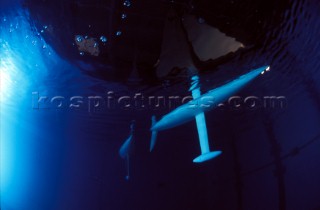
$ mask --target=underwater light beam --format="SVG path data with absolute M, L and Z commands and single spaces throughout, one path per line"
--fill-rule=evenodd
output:
M 12 82 L 12 77 L 10 74 L 10 68 L 12 73 L 13 69 L 14 71 L 14 66 L 11 60 L 2 58 L 0 61 L 0 102 L 2 102 L 10 95 L 11 85 L 13 81 Z

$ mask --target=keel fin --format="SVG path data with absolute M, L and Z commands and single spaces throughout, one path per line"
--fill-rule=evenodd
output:
M 151 136 L 150 147 L 150 153 L 154 148 L 156 143 L 157 135 L 158 131 L 153 131 L 152 129 L 151 133 L 152 132 Z M 154 115 L 152 117 L 152 128 L 156 122 L 156 119 Z

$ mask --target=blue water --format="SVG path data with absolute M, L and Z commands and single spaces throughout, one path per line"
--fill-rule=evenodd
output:
M 255 67 L 270 64 L 272 71 L 260 78 L 238 94 L 245 96 L 251 95 L 262 96 L 268 95 L 285 96 L 287 100 L 287 107 L 283 109 L 232 110 L 220 109 L 211 112 L 206 115 L 210 145 L 224 152 L 220 157 L 202 165 L 196 165 L 191 161 L 200 153 L 195 123 L 191 122 L 174 129 L 162 132 L 158 137 L 157 147 L 153 153 L 149 153 L 151 114 L 160 116 L 171 111 L 167 109 L 162 110 L 108 109 L 93 111 L 86 106 L 80 110 L 70 110 L 68 99 L 72 96 L 84 96 L 107 95 L 107 91 L 114 91 L 118 94 L 133 94 L 143 89 L 146 93 L 187 95 L 189 90 L 183 82 L 164 89 L 160 87 L 137 87 L 133 89 L 123 84 L 93 78 L 85 74 L 69 61 L 59 56 L 43 38 L 42 33 L 35 28 L 28 12 L 17 2 L 1 2 L 0 17 L 1 101 L 1 210 L 21 210 L 138 209 L 242 209 L 279 209 L 316 209 L 320 207 L 318 199 L 320 194 L 320 161 L 319 157 L 320 139 L 320 45 L 319 41 L 320 21 L 319 4 L 315 1 L 292 1 L 289 8 L 284 12 L 282 22 L 268 29 L 264 43 L 259 48 L 240 56 L 218 67 L 219 71 L 201 75 L 202 89 L 207 91 L 236 77 Z M 126 170 L 124 162 L 118 155 L 119 148 L 130 132 L 130 122 L 134 119 L 137 123 L 135 134 L 135 147 L 131 162 L 131 178 L 129 182 L 125 180 Z M 56 108 L 57 104 L 40 104 L 40 110 L 34 107 L 34 93 L 51 98 L 55 96 L 64 96 L 63 108 Z M 286 172 L 280 173 L 282 165 Z

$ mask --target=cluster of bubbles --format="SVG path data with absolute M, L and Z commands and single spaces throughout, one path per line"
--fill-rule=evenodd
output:
M 103 36 L 102 37 L 101 35 L 100 40 L 102 43 L 106 43 L 108 41 L 107 37 Z
M 39 32 L 36 33 L 36 34 L 39 38 L 40 36 L 40 40 L 43 41 L 43 38 L 41 36 L 41 32 L 42 34 L 49 28 L 47 27 L 49 26 L 46 25 L 42 26 L 42 27 L 39 34 Z M 36 40 L 32 40 L 32 44 L 35 46 L 37 45 L 38 41 Z M 45 43 L 42 45 L 42 49 L 47 49 L 47 45 Z M 48 55 L 51 55 L 51 52 L 48 52 Z M 29 38 L 28 34 L 26 37 L 27 38 Z
M 17 22 L 14 26 L 12 23 L 9 25 L 9 31 L 10 33 L 19 28 L 19 24 Z M 5 16 L 3 19 L 3 22 L 7 22 L 7 20 Z
M 46 32 L 44 31 L 47 30 L 48 26 L 44 25 L 46 26 L 43 26 L 43 30 L 42 28 L 40 32 L 42 33 Z
M 83 41 L 83 37 L 81 35 L 77 35 L 76 37 L 76 41 L 80 43 L 81 42 Z
M 116 32 L 116 36 L 121 36 L 122 32 L 120 30 Z
M 87 39 L 89 39 L 89 36 L 76 35 L 75 37 L 75 41 L 78 43 L 80 43 Z M 107 42 L 107 38 L 105 36 L 101 36 L 100 39 L 100 40 L 102 43 L 106 43 Z M 99 46 L 98 42 L 95 41 L 93 45 L 94 48 L 98 48 Z M 82 56 L 86 54 L 82 51 L 81 51 L 78 53 Z M 74 43 L 73 44 L 74 46 Z
M 123 2 L 123 6 L 128 8 L 132 6 L 132 2 L 129 0 L 124 0 Z M 121 19 L 123 20 L 127 19 L 127 15 L 126 13 L 122 13 L 121 15 Z M 117 30 L 119 31 L 116 31 L 115 35 L 118 37 L 122 35 L 122 31 L 121 30 Z
M 127 14 L 123 13 L 121 15 L 121 19 L 126 19 L 127 18 Z
M 131 1 L 129 0 L 125 0 L 123 3 L 124 6 L 129 7 L 131 6 Z
M 86 36 L 77 35 L 76 38 L 76 42 L 80 43 L 81 42 L 85 39 L 89 38 Z M 100 42 L 104 44 L 104 45 L 108 42 L 108 38 L 106 36 L 102 35 L 99 38 Z M 128 8 L 132 6 L 132 2 L 129 0 L 124 0 L 123 2 L 123 6 Z M 121 30 L 117 30 L 115 33 L 115 36 L 118 37 L 122 35 L 122 31 Z M 127 14 L 123 12 L 120 17 L 121 17 L 121 20 L 123 20 L 127 19 Z M 80 52 L 80 54 L 82 57 L 85 53 L 84 52 Z M 96 43 L 95 42 L 94 47 L 98 47 L 98 43 Z M 91 28 L 91 25 L 88 25 L 89 28 Z M 41 30 L 41 33 L 43 33 L 43 30 Z
M 45 25 L 41 28 L 40 33 L 38 30 L 34 30 L 35 32 L 35 37 L 29 36 L 30 35 L 25 35 L 25 39 L 30 39 L 31 44 L 34 46 L 39 46 L 39 42 L 42 49 L 47 49 L 47 45 L 43 39 L 41 35 L 41 33 L 45 33 L 45 31 L 49 28 L 47 27 L 49 26 Z M 3 23 L 7 23 L 8 29 L 10 34 L 18 30 L 19 28 L 19 23 L 14 23 L 16 24 L 11 23 L 9 24 L 7 17 L 3 16 L 0 20 L 2 20 Z M 51 55 L 51 53 L 49 50 L 48 55 Z M 38 37 L 40 38 L 38 39 L 37 39 L 36 36 Z M 42 47 L 41 45 L 42 43 Z

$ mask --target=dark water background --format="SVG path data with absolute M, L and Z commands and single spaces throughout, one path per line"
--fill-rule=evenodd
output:
M 286 108 L 242 110 L 217 109 L 206 114 L 211 147 L 223 150 L 223 155 L 209 162 L 199 165 L 192 163 L 192 159 L 199 155 L 199 150 L 196 127 L 194 122 L 160 133 L 156 149 L 152 154 L 148 151 L 150 135 L 151 114 L 160 116 L 170 110 L 129 109 L 125 110 L 119 108 L 93 112 L 86 110 L 57 109 L 52 108 L 36 110 L 32 108 L 33 92 L 49 96 L 60 95 L 66 97 L 75 96 L 106 95 L 107 91 L 115 91 L 117 95 L 133 94 L 139 92 L 149 95 L 187 95 L 187 85 L 184 81 L 165 88 L 160 86 L 132 88 L 120 83 L 100 80 L 84 74 L 74 65 L 57 54 L 35 30 L 31 24 L 29 13 L 18 4 L 1 2 L 0 40 L 1 82 L 1 209 L 6 210 L 147 209 L 304 209 L 316 210 L 320 208 L 320 163 L 319 159 L 320 137 L 320 60 L 320 4 L 316 1 L 307 0 L 303 1 L 292 1 L 280 16 L 280 23 L 262 26 L 266 32 L 261 45 L 243 54 L 239 54 L 229 62 L 218 66 L 219 71 L 200 74 L 203 91 L 209 90 L 255 67 L 267 64 L 271 64 L 271 71 L 257 79 L 238 94 L 242 96 L 285 96 L 287 100 Z M 126 174 L 124 162 L 118 155 L 118 149 L 129 134 L 130 122 L 136 120 L 135 147 L 131 159 L 131 178 L 128 182 L 124 178 Z

